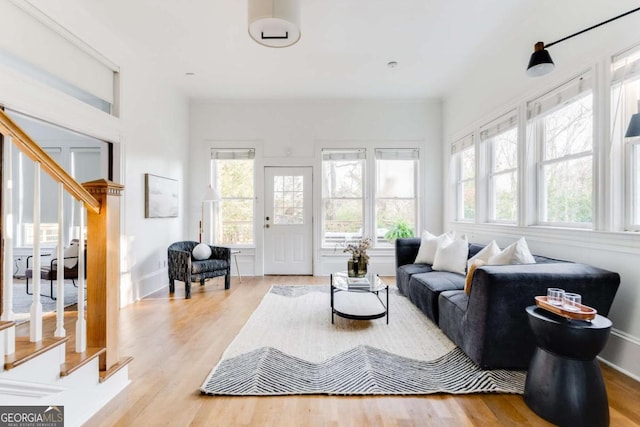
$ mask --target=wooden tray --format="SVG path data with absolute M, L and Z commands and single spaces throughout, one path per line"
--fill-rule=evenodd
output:
M 581 311 L 575 311 L 567 310 L 560 306 L 553 305 L 548 302 L 546 296 L 536 296 L 535 301 L 537 306 L 546 310 L 567 318 L 571 319 L 580 320 L 591 320 L 595 318 L 597 313 L 595 309 L 585 305 L 579 304 L 577 306 Z

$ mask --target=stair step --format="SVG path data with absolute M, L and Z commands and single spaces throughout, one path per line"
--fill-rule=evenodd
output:
M 88 348 L 85 352 L 81 353 L 71 352 L 67 352 L 65 358 L 65 363 L 61 364 L 61 369 L 60 376 L 67 376 L 71 374 L 97 357 L 107 350 L 104 348 L 96 347 L 94 348 Z
M 15 325 L 15 322 L 11 321 L 0 321 L 0 331 L 7 329 Z
M 16 337 L 15 346 L 15 353 L 5 356 L 5 363 L 4 365 L 6 370 L 12 369 L 68 341 L 69 337 L 44 338 L 38 342 L 30 342 L 28 337 Z
M 133 360 L 133 357 L 124 357 L 107 370 L 101 371 L 99 373 L 99 380 L 101 383 L 106 381 L 110 377 L 116 373 L 125 366 Z

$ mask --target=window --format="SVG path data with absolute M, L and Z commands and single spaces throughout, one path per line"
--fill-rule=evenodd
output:
M 322 245 L 328 247 L 333 247 L 337 244 L 362 236 L 364 224 L 364 189 L 365 149 L 354 149 L 350 150 L 322 150 Z
M 476 168 L 475 155 L 475 148 L 472 134 L 454 143 L 452 148 L 456 185 L 456 199 L 455 203 L 456 219 L 464 221 L 474 221 L 476 211 L 475 204 L 475 196 L 476 192 L 475 185 Z
M 375 151 L 376 157 L 376 187 L 375 204 L 376 226 L 376 239 L 377 244 L 386 243 L 385 236 L 390 229 L 407 227 L 415 232 L 417 216 L 417 199 L 416 194 L 419 151 L 415 149 L 378 149 Z
M 625 223 L 625 230 L 640 231 L 640 137 L 625 138 L 625 134 L 632 115 L 638 112 L 640 100 L 640 47 L 613 58 L 612 65 L 611 102 L 612 118 L 612 142 L 621 146 L 624 160 L 625 180 L 626 191 L 624 199 Z
M 518 140 L 517 117 L 514 111 L 513 113 L 484 128 L 480 133 L 480 138 L 486 145 L 488 164 L 488 190 L 487 194 L 488 220 L 495 222 L 515 223 L 517 219 L 518 203 Z
M 215 244 L 228 245 L 254 245 L 254 165 L 255 151 L 251 149 L 213 149 L 211 162 L 213 185 L 220 197 L 219 203 L 214 202 L 214 207 L 215 229 Z
M 35 135 L 35 140 L 49 156 L 50 156 L 79 183 L 110 177 L 109 154 L 109 144 L 105 142 L 10 110 L 5 111 L 27 134 Z M 32 247 L 36 231 L 33 223 L 34 203 L 35 163 L 20 151 L 15 148 L 12 152 L 14 190 L 13 195 L 13 205 L 16 209 L 14 219 L 16 247 Z M 59 206 L 58 195 L 59 185 L 45 172 L 41 170 L 40 177 L 40 243 L 45 247 L 54 247 L 58 242 L 58 210 Z M 63 226 L 65 242 L 78 237 L 79 211 L 75 199 L 66 192 L 63 199 Z
M 537 150 L 538 223 L 562 226 L 591 226 L 593 219 L 593 99 L 590 76 L 584 75 L 528 104 L 529 130 Z

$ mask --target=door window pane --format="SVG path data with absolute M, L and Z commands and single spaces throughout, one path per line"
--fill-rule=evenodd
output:
M 274 202 L 274 212 L 273 225 L 300 225 L 304 224 L 303 212 L 304 206 L 303 200 L 304 176 L 274 176 L 274 188 L 273 192 Z

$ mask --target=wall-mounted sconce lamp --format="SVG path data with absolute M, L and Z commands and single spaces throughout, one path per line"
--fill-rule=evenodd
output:
M 640 99 L 638 102 L 638 113 L 633 114 L 632 116 L 627 130 L 625 136 L 627 138 L 640 136 Z
M 554 64 L 549 53 L 546 49 L 556 44 L 564 41 L 621 18 L 635 12 L 639 11 L 640 7 L 639 7 L 595 25 L 548 44 L 541 42 L 537 42 L 534 48 L 534 52 L 531 56 L 526 73 L 530 77 L 537 77 L 545 75 L 551 72 L 554 68 Z

